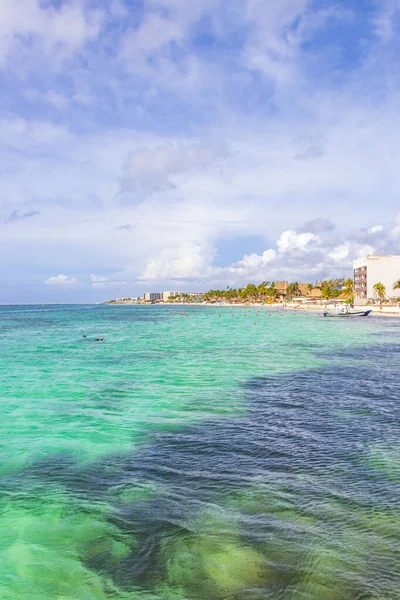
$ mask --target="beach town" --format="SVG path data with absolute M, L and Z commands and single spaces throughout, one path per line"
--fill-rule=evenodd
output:
M 366 306 L 370 309 L 372 314 L 400 315 L 400 256 L 380 256 L 370 255 L 353 262 L 353 278 L 337 277 L 314 282 L 264 281 L 258 284 L 250 283 L 240 287 L 221 289 L 212 289 L 205 292 L 161 291 L 146 292 L 142 297 L 124 297 L 109 301 L 108 304 L 213 304 L 222 306 L 237 305 L 247 306 L 256 305 L 266 305 L 291 310 L 319 310 L 346 304 L 359 307 Z

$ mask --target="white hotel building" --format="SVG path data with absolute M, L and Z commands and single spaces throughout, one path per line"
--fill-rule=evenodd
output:
M 173 292 L 169 291 L 165 291 L 163 292 L 149 292 L 144 294 L 144 301 L 147 302 L 161 302 L 159 301 L 168 302 L 172 295 L 173 296 L 179 296 L 183 294 L 183 292 L 179 291 L 175 291 Z
M 369 255 L 364 258 L 353 261 L 354 277 L 354 286 L 355 298 L 359 303 L 375 297 L 373 286 L 377 283 L 381 283 L 386 287 L 386 298 L 400 297 L 400 290 L 394 290 L 393 286 L 396 281 L 400 279 L 400 256 L 389 256 Z

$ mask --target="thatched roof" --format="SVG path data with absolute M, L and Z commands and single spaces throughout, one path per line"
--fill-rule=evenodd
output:
M 298 286 L 300 292 L 303 297 L 305 297 L 309 295 L 309 284 L 305 283 L 299 283 Z
M 320 299 L 322 296 L 322 292 L 321 290 L 317 288 L 313 288 L 312 290 L 308 292 L 307 297 L 307 298 L 314 299 Z
M 280 281 L 275 284 L 275 287 L 278 292 L 286 293 L 288 285 L 288 282 L 286 281 Z

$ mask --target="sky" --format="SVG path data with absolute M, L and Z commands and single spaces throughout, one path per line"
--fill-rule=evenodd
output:
M 313 281 L 326 277 L 350 275 L 353 259 L 372 253 L 400 254 L 400 67 L 400 0 L 91 0 L 0 0 L 0 303 L 99 301 L 160 290 L 202 291 L 268 280 Z

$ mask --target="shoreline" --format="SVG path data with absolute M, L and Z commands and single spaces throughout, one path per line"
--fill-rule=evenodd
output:
M 166 306 L 176 307 L 181 306 L 203 306 L 219 308 L 228 307 L 232 308 L 237 307 L 244 308 L 248 308 L 267 309 L 265 308 L 277 309 L 287 311 L 299 311 L 303 312 L 312 311 L 319 311 L 323 312 L 332 308 L 335 304 L 329 304 L 325 305 L 319 304 L 312 304 L 308 305 L 294 304 L 270 303 L 271 304 L 246 303 L 235 303 L 233 304 L 221 302 L 222 303 L 165 303 L 161 305 Z M 400 306 L 394 307 L 387 307 L 383 306 L 381 310 L 379 306 L 370 306 L 371 311 L 370 316 L 381 316 L 400 317 Z
M 312 312 L 330 310 L 336 306 L 332 303 L 326 304 L 309 304 L 305 305 L 299 304 L 294 304 L 270 303 L 266 304 L 256 303 L 232 303 L 222 302 L 210 303 L 190 302 L 172 303 L 168 302 L 152 304 L 148 303 L 105 303 L 105 305 L 112 306 L 165 306 L 178 308 L 179 307 L 202 306 L 210 308 L 243 308 L 272 309 L 286 311 L 291 311 Z M 370 316 L 400 317 L 400 306 L 392 307 L 383 306 L 382 309 L 378 306 L 368 306 L 371 311 Z M 363 309 L 367 307 L 358 307 Z

